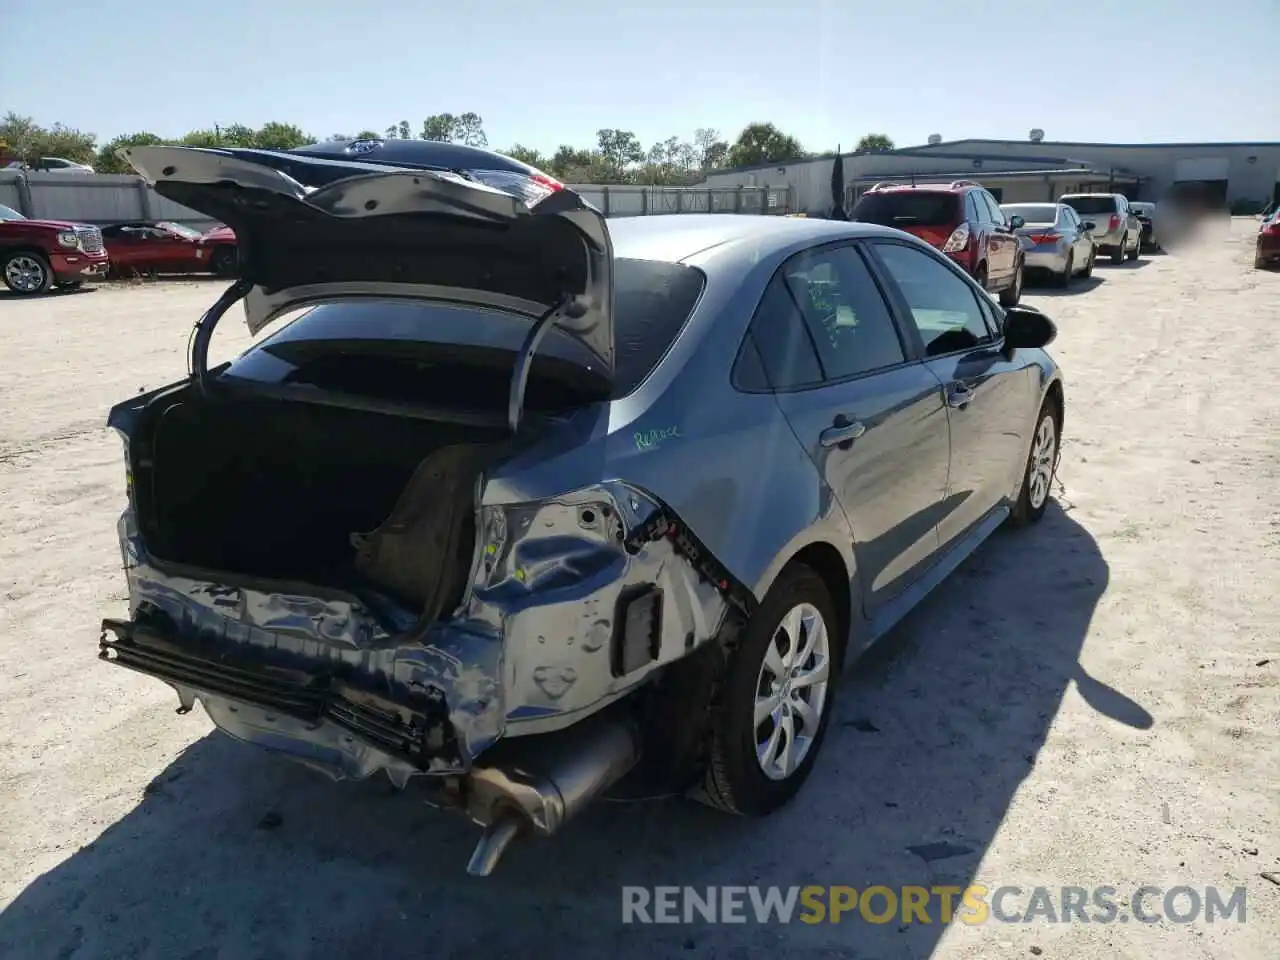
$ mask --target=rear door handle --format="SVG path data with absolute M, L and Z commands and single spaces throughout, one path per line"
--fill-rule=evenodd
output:
M 973 390 L 963 383 L 958 382 L 951 385 L 947 395 L 947 402 L 949 407 L 960 409 L 964 409 L 972 400 L 974 396 Z
M 854 441 L 859 438 L 867 431 L 863 423 L 851 419 L 843 415 L 838 415 L 833 425 L 825 429 L 820 435 L 820 443 L 825 448 L 838 447 L 842 449 L 849 449 Z

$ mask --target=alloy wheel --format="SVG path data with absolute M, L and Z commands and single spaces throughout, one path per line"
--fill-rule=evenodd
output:
M 762 771 L 770 780 L 784 780 L 791 776 L 804 761 L 817 735 L 830 683 L 830 640 L 827 626 L 821 613 L 814 605 L 804 602 L 793 607 L 781 620 L 768 646 L 757 678 L 754 714 L 756 755 Z
M 5 266 L 5 281 L 13 289 L 22 293 L 32 293 L 37 292 L 43 288 L 46 282 L 45 269 L 43 265 L 33 257 L 25 255 L 19 255 L 10 259 Z
M 1029 499 L 1031 507 L 1037 510 L 1043 505 L 1049 494 L 1056 462 L 1057 446 L 1056 424 L 1052 414 L 1047 414 L 1042 418 L 1033 442 L 1029 467 Z

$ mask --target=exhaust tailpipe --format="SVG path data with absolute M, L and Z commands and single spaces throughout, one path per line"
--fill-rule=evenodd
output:
M 465 781 L 468 814 L 485 828 L 468 864 L 469 875 L 489 876 L 509 844 L 523 832 L 547 837 L 558 829 L 634 767 L 639 759 L 639 739 L 632 723 L 600 717 L 586 720 L 563 731 L 509 741 L 501 746 L 519 754 L 514 758 L 473 769 Z

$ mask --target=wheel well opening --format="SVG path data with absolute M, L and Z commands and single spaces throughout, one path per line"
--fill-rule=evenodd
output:
M 1052 404 L 1055 411 L 1056 424 L 1059 437 L 1061 438 L 1064 418 L 1064 395 L 1062 386 L 1059 381 L 1054 381 L 1049 387 L 1047 393 L 1047 400 Z
M 826 543 L 814 543 L 804 548 L 789 561 L 788 566 L 803 565 L 814 571 L 823 581 L 829 591 L 839 617 L 838 630 L 842 639 L 847 637 L 851 627 L 850 621 L 852 602 L 849 573 L 844 561 L 837 549 Z
M 35 254 L 47 261 L 48 259 L 48 254 L 45 250 L 38 246 L 23 244 L 0 249 L 0 260 L 16 254 Z

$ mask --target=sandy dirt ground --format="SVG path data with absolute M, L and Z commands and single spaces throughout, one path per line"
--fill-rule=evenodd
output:
M 1037 529 L 997 535 L 841 684 L 832 730 L 816 773 L 794 804 L 765 822 L 736 821 L 682 801 L 598 805 L 561 837 L 514 847 L 493 877 L 475 881 L 462 872 L 477 831 L 463 819 L 435 812 L 382 780 L 338 785 L 216 734 L 200 710 L 180 718 L 168 687 L 95 660 L 99 618 L 125 612 L 114 523 L 124 498 L 120 443 L 103 425 L 109 404 L 182 375 L 190 324 L 220 288 L 209 281 L 165 282 L 24 301 L 0 296 L 0 912 L 0 956 L 15 958 L 183 958 L 659 956 L 920 958 L 1275 958 L 1280 931 L 1280 864 L 1280 395 L 1273 386 L 1280 363 L 1280 275 L 1251 269 L 1252 220 L 1236 220 L 1198 248 L 1098 271 L 1068 292 L 1028 291 L 1060 323 L 1055 352 L 1067 375 L 1066 437 L 1057 500 Z M 874 924 L 846 916 L 841 924 L 623 926 L 621 885 L 969 884 L 1115 887 L 1122 902 L 1138 886 L 1247 887 L 1246 922 L 1106 923 Z M 226 354 L 247 342 L 229 321 L 217 347 Z

